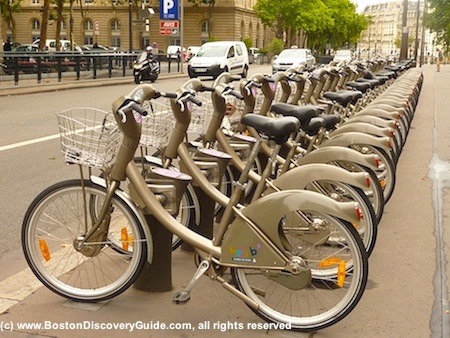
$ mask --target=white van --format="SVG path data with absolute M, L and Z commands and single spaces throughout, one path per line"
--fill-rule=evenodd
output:
M 215 78 L 223 72 L 228 72 L 232 74 L 240 74 L 244 79 L 247 75 L 249 66 L 249 61 L 248 52 L 245 44 L 240 41 L 218 41 L 216 42 L 208 42 L 202 45 L 198 52 L 188 63 L 188 72 L 190 77 L 205 76 L 211 76 Z
M 56 50 L 56 40 L 54 39 L 46 39 L 46 43 L 45 45 L 47 50 L 51 52 L 55 52 Z M 60 42 L 60 51 L 70 51 L 70 40 L 66 40 L 62 39 L 58 42 Z M 75 42 L 74 46 L 74 50 L 82 53 L 82 49 Z M 33 45 L 39 46 L 40 39 L 38 39 L 33 42 Z

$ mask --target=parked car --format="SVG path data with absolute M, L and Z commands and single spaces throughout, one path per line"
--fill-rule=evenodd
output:
M 33 44 L 24 44 L 15 46 L 12 51 L 7 53 L 11 56 L 4 56 L 3 61 L 3 69 L 6 74 L 11 75 L 15 73 L 16 61 L 17 63 L 18 71 L 26 73 L 37 73 L 39 65 L 42 73 L 51 72 L 52 66 L 51 62 L 51 58 L 46 56 L 45 53 L 39 51 L 37 46 Z M 41 62 L 38 65 L 38 59 Z
M 170 59 L 177 59 L 179 54 L 181 50 L 181 47 L 177 45 L 169 45 L 167 48 L 167 58 Z M 183 58 L 186 59 L 186 48 L 183 47 Z
M 240 41 L 219 41 L 215 42 L 209 42 L 202 45 L 196 56 L 193 57 L 188 63 L 188 73 L 190 77 L 205 76 L 211 76 L 215 78 L 223 72 L 228 72 L 232 74 L 239 74 L 243 77 L 246 77 L 248 72 L 249 64 L 248 52 L 245 44 Z
M 56 51 L 56 39 L 46 39 L 46 41 L 45 46 L 47 51 L 54 52 Z M 67 52 L 71 51 L 70 44 L 70 40 L 66 40 L 62 39 L 58 42 L 60 42 L 60 46 L 59 51 L 63 51 Z M 83 52 L 81 47 L 74 43 L 74 51 L 80 52 L 81 53 Z M 39 46 L 40 39 L 38 39 L 33 42 L 34 45 Z
M 272 72 L 274 73 L 278 71 L 284 71 L 292 67 L 297 67 L 301 65 L 311 66 L 315 64 L 316 60 L 309 49 L 297 48 L 292 48 L 290 49 L 286 49 L 281 52 L 275 59 L 272 63 Z
M 352 51 L 347 49 L 340 49 L 342 50 L 337 50 L 333 58 L 333 62 L 349 62 L 351 61 L 353 57 L 352 55 Z

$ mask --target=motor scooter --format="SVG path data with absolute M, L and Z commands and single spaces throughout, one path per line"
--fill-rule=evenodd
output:
M 133 68 L 133 73 L 136 85 L 144 81 L 148 81 L 155 82 L 160 72 L 160 64 L 158 60 L 156 60 L 154 56 L 149 56 L 147 51 L 143 51 L 138 57 L 134 63 Z

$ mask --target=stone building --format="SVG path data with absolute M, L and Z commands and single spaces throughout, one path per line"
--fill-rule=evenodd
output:
M 160 22 L 160 0 L 131 0 L 113 5 L 114 0 L 80 0 L 74 2 L 73 11 L 74 28 L 73 33 L 73 41 L 79 45 L 96 43 L 106 46 L 116 47 L 122 50 L 141 49 L 156 41 L 160 50 L 165 50 L 168 45 L 179 45 L 182 39 L 185 47 L 192 45 L 198 46 L 210 38 L 221 40 L 236 40 L 251 39 L 253 47 L 265 47 L 270 42 L 269 37 L 274 36 L 262 24 L 252 9 L 258 0 L 225 0 L 217 1 L 208 25 L 208 6 L 195 7 L 189 0 L 178 0 L 183 18 L 179 23 L 181 27 L 164 28 L 164 24 Z M 22 43 L 30 43 L 39 38 L 42 18 L 41 12 L 44 0 L 22 0 L 20 12 L 14 14 L 15 26 L 14 34 L 5 22 L 1 23 L 1 39 L 6 40 L 7 37 L 13 37 L 15 41 Z M 64 7 L 64 21 L 61 27 L 61 39 L 70 39 L 69 22 L 69 4 L 66 0 Z M 51 8 L 52 14 L 49 21 L 47 38 L 55 40 L 56 30 L 56 6 L 52 3 Z
M 371 23 L 366 31 L 362 33 L 359 45 L 359 51 L 367 56 L 378 54 L 383 56 L 399 54 L 402 36 L 403 14 L 403 5 L 404 1 L 398 0 L 390 2 L 380 3 L 368 6 L 364 9 L 363 14 L 371 18 Z M 419 8 L 417 8 L 418 2 L 409 0 L 407 12 L 408 42 L 408 57 L 414 57 L 417 48 L 417 55 L 420 55 L 421 44 L 423 39 L 425 51 L 429 42 L 432 37 L 428 29 L 422 35 L 423 24 L 422 20 L 424 11 L 424 0 L 419 1 Z

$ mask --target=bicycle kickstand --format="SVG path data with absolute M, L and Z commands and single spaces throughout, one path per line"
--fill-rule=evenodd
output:
M 190 292 L 193 288 L 198 280 L 208 269 L 210 265 L 209 261 L 207 260 L 203 260 L 199 265 L 192 279 L 184 290 L 175 293 L 172 299 L 176 304 L 180 304 L 185 303 L 190 300 Z

